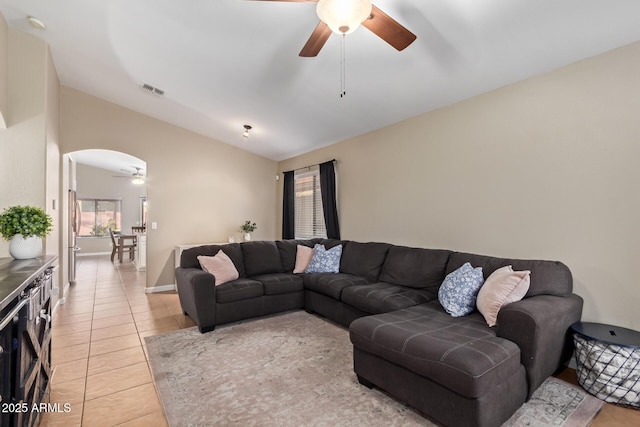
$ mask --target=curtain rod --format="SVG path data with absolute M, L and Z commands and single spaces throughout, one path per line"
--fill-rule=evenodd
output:
M 317 166 L 322 163 L 318 163 L 319 164 L 314 164 L 301 167 L 292 170 L 293 172 L 304 169 L 308 169 L 312 167 Z M 325 162 L 321 162 L 323 163 L 330 162 L 334 162 L 334 163 L 338 160 L 334 159 L 332 159 L 330 160 Z M 285 172 L 287 171 L 283 171 L 283 173 Z

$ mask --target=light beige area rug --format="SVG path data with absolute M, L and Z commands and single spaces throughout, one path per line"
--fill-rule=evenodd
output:
M 430 426 L 434 424 L 409 407 L 376 389 L 369 389 L 359 384 L 353 371 L 352 349 L 347 330 L 320 317 L 300 311 L 218 327 L 212 333 L 202 334 L 195 328 L 145 338 L 153 374 L 170 426 L 389 426 Z M 580 389 L 551 377 L 507 423 L 511 426 L 556 426 L 575 427 L 588 425 L 604 403 Z

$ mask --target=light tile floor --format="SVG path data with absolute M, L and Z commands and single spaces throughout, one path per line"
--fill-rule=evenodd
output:
M 196 325 L 188 317 L 183 315 L 176 293 L 145 294 L 145 272 L 137 272 L 131 261 L 113 265 L 107 255 L 78 258 L 77 282 L 69 291 L 65 304 L 59 306 L 54 315 L 52 338 L 52 360 L 55 370 L 52 382 L 51 403 L 71 404 L 71 411 L 43 414 L 40 425 L 45 426 L 160 426 L 167 425 L 163 410 L 156 393 L 146 355 L 144 337 Z
M 77 283 L 70 289 L 66 303 L 58 308 L 53 321 L 52 355 L 55 372 L 52 382 L 51 403 L 71 404 L 71 412 L 42 414 L 40 426 L 147 426 L 154 427 L 167 425 L 163 410 L 155 389 L 146 355 L 144 337 L 196 325 L 191 319 L 183 315 L 176 293 L 145 294 L 145 273 L 137 271 L 131 262 L 111 264 L 108 256 L 80 257 L 78 263 Z M 592 423 L 591 427 L 640 426 L 640 411 L 606 404 Z M 575 371 L 568 368 L 557 374 L 559 378 L 577 384 Z

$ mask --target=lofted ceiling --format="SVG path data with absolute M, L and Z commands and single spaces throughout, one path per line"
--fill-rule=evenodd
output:
M 0 11 L 10 25 L 48 41 L 61 84 L 266 157 L 281 160 L 364 133 L 633 42 L 640 40 L 640 0 L 373 0 L 374 4 L 418 36 L 416 41 L 400 53 L 363 27 L 346 37 L 346 97 L 340 97 L 340 36 L 332 35 L 316 58 L 302 58 L 297 55 L 318 22 L 313 2 L 234 0 L 54 0 L 0 0 Z M 36 30 L 25 20 L 32 15 L 47 24 L 45 30 Z M 162 98 L 140 89 L 144 82 L 166 92 Z M 250 138 L 241 138 L 244 123 L 253 126 Z

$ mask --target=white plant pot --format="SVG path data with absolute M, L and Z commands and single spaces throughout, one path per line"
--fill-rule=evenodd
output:
M 25 238 L 19 233 L 11 238 L 9 245 L 9 252 L 12 257 L 16 259 L 29 259 L 38 257 L 42 252 L 43 247 L 41 238 L 36 236 L 32 236 Z
M 245 233 L 244 236 L 244 240 L 246 241 L 250 241 L 251 239 L 251 234 L 249 233 Z

